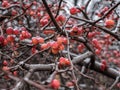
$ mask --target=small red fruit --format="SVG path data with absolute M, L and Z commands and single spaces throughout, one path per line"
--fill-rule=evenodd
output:
M 35 12 L 32 10 L 31 9 L 29 13 L 31 16 L 35 15 Z
M 59 44 L 57 42 L 53 42 L 52 47 L 50 48 L 55 49 L 59 49 Z
M 44 38 L 40 37 L 38 37 L 39 44 L 40 43 L 44 43 Z
M 17 15 L 17 11 L 16 10 L 12 10 L 12 14 L 13 16 Z
M 30 33 L 26 31 L 26 38 L 30 38 L 32 36 L 31 33 Z
M 33 54 L 37 52 L 36 47 L 32 47 L 31 49 L 32 53 Z
M 5 59 L 3 62 L 4 67 L 5 66 L 9 65 L 8 64 L 8 63 Z
M 73 15 L 78 13 L 78 9 L 76 7 L 72 7 L 70 10 L 70 13 Z
M 100 67 L 101 71 L 105 71 L 106 67 L 104 64 L 100 64 L 102 65 Z
M 4 39 L 4 45 L 5 47 L 8 43 L 7 39 Z
M 45 26 L 48 22 L 48 19 L 41 19 L 40 22 L 41 26 Z
M 101 70 L 103 71 L 107 68 L 107 64 L 106 60 L 102 60 L 101 63 Z
M 21 34 L 23 37 L 26 37 L 26 31 L 22 31 Z
M 22 35 L 21 33 L 19 37 L 21 39 L 19 40 L 24 40 L 25 39 Z
M 8 1 L 6 0 L 4 0 L 2 3 L 3 8 L 4 7 L 8 7 L 10 5 Z
M 88 38 L 91 38 L 95 36 L 96 35 L 92 32 L 89 32 L 88 34 Z
M 59 60 L 59 65 L 65 65 L 65 58 L 63 57 L 62 56 Z
M 13 42 L 15 39 L 13 35 L 8 35 L 7 38 L 8 43 L 9 42 Z
M 79 52 L 81 53 L 83 51 L 84 47 L 84 45 L 83 44 L 79 44 L 81 45 L 77 45 L 79 46 L 77 47 Z
M 6 72 L 7 71 L 9 71 L 9 67 L 5 66 L 3 66 L 2 70 Z
M 59 15 L 58 17 L 57 15 L 56 21 L 64 22 L 66 20 L 65 16 L 61 15 Z
M 68 81 L 67 83 L 66 81 L 66 86 L 69 87 L 74 86 L 73 82 Z
M 32 37 L 32 43 L 33 45 L 37 45 L 39 42 L 39 41 L 37 37 Z
M 16 72 L 15 70 L 13 73 L 14 76 L 17 76 L 18 74 L 17 70 Z
M 65 36 L 63 39 L 63 44 L 67 44 L 67 38 Z
M 70 66 L 70 62 L 66 57 L 65 64 L 68 66 Z
M 59 50 L 64 50 L 65 48 L 63 44 L 62 43 L 59 47 Z
M 52 80 L 51 84 L 52 88 L 57 89 L 60 87 L 60 81 L 56 79 Z
M 107 64 L 106 60 L 102 60 L 101 63 L 105 65 L 106 67 L 107 65 Z
M 62 57 L 59 59 L 59 65 L 62 66 L 69 66 L 70 65 L 70 61 L 66 58 Z
M 41 15 L 38 11 L 37 15 L 40 19 Z
M 53 49 L 51 50 L 53 54 L 58 54 L 59 53 L 59 49 L 55 49 L 51 48 Z
M 79 28 L 76 26 L 75 25 L 72 29 L 73 32 L 78 32 Z
M 102 50 L 96 49 L 95 52 L 95 54 L 100 55 L 101 51 Z
M 105 22 L 105 26 L 108 28 L 110 28 L 114 27 L 115 23 L 115 21 L 111 19 L 107 19 Z
M 61 45 L 63 42 L 63 37 L 58 37 L 57 39 L 57 43 Z
M 47 48 L 48 48 L 48 44 L 41 44 L 41 50 L 43 50 Z
M 6 32 L 9 36 L 9 34 L 13 34 L 13 28 L 12 27 L 8 27 L 6 30 Z
M 97 39 L 94 38 L 92 41 L 92 42 L 94 45 L 98 45 L 99 44 Z
M 19 35 L 20 33 L 21 32 L 17 29 L 14 29 L 13 33 L 16 35 Z

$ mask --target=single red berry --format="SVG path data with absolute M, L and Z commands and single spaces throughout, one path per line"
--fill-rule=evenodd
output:
M 76 7 L 72 7 L 70 10 L 70 13 L 73 15 L 78 13 L 78 9 Z
M 98 45 L 98 40 L 94 38 L 92 41 L 92 42 L 94 45 Z
M 59 49 L 59 44 L 57 42 L 53 42 L 52 47 L 50 48 L 55 49 Z
M 20 33 L 21 32 L 17 29 L 14 29 L 13 33 L 16 35 L 19 35 Z
M 81 28 L 79 28 L 77 34 L 78 35 L 80 35 L 85 31 Z
M 95 36 L 96 35 L 92 32 L 89 32 L 88 34 L 88 38 L 91 38 Z
M 39 41 L 37 37 L 32 37 L 32 43 L 33 45 L 37 45 L 39 42 Z
M 67 38 L 65 36 L 63 39 L 63 44 L 67 44 Z
M 19 40 L 24 40 L 26 38 L 22 36 L 22 35 L 21 33 L 19 37 L 21 39 Z
M 101 45 L 98 43 L 99 44 L 95 44 L 95 47 L 100 50 L 102 49 Z
M 63 42 L 63 37 L 57 37 L 57 43 L 61 45 Z
M 101 13 L 97 13 L 98 18 L 99 17 L 102 17 L 102 14 Z
M 9 65 L 8 64 L 8 63 L 5 59 L 3 62 L 4 67 L 5 66 Z
M 6 46 L 8 43 L 7 39 L 4 39 L 4 44 L 2 45 Z
M 38 11 L 37 15 L 40 19 L 41 15 Z
M 8 35 L 7 38 L 8 43 L 9 42 L 13 42 L 15 39 L 13 35 Z
M 66 86 L 69 87 L 74 86 L 73 82 L 68 81 L 67 83 L 66 81 Z
M 40 43 L 44 43 L 44 38 L 40 37 L 38 37 L 39 44 Z
M 36 13 L 32 10 L 30 10 L 29 14 L 32 16 L 36 15 L 34 14 Z
M 62 57 L 59 59 L 59 65 L 64 66 L 69 66 L 70 65 L 70 61 L 66 58 Z
M 100 64 L 102 65 L 100 67 L 101 71 L 105 71 L 106 67 L 104 64 Z
M 106 60 L 102 60 L 101 63 L 105 65 L 106 67 L 107 65 L 107 64 Z
M 12 27 L 8 27 L 6 30 L 6 34 L 9 34 L 7 35 L 12 34 L 13 34 L 13 28 Z
M 7 71 L 9 71 L 9 67 L 5 66 L 3 66 L 2 70 L 6 72 Z
M 60 81 L 56 79 L 52 80 L 51 84 L 52 88 L 57 89 L 60 87 Z
M 25 39 L 26 36 L 26 31 L 22 31 L 21 34 Z
M 63 44 L 62 43 L 59 47 L 59 50 L 64 50 L 65 48 Z
M 30 34 L 27 30 L 26 33 L 26 38 L 30 38 L 32 36 L 31 33 Z
M 65 58 L 64 57 L 60 57 L 59 61 L 59 65 L 65 65 Z
M 36 47 L 32 47 L 31 52 L 32 50 L 32 54 L 36 53 L 37 52 Z
M 95 52 L 95 54 L 100 55 L 101 51 L 102 50 L 96 49 Z
M 51 51 L 53 54 L 58 54 L 59 53 L 59 49 L 56 49 L 52 48 Z
M 66 58 L 65 60 L 65 64 L 68 66 L 70 66 L 70 61 Z
M 61 15 L 59 15 L 58 17 L 57 15 L 56 21 L 64 22 L 66 20 L 65 16 Z
M 13 16 L 17 15 L 17 11 L 16 10 L 12 10 L 12 14 Z
M 73 32 L 78 32 L 79 28 L 76 26 L 75 25 L 72 29 Z
M 83 44 L 79 44 L 81 45 L 77 45 L 79 46 L 77 47 L 79 52 L 81 53 L 83 51 L 84 47 L 84 45 Z
M 117 87 L 120 88 L 120 83 L 117 83 Z
M 48 44 L 41 44 L 41 48 L 40 46 L 41 50 L 47 49 L 45 48 L 48 48 Z
M 110 28 L 114 27 L 115 23 L 115 21 L 111 19 L 107 19 L 105 22 L 105 26 L 108 28 Z
M 17 70 L 16 72 L 15 70 L 13 73 L 14 76 L 17 76 L 18 74 Z

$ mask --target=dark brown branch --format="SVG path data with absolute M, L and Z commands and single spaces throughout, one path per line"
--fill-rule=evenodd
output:
M 62 31 L 58 24 L 57 23 L 53 15 L 52 14 L 52 13 L 49 7 L 48 6 L 47 2 L 45 1 L 47 0 L 42 0 L 45 7 L 52 21 L 56 28 L 58 32 L 61 32 Z

